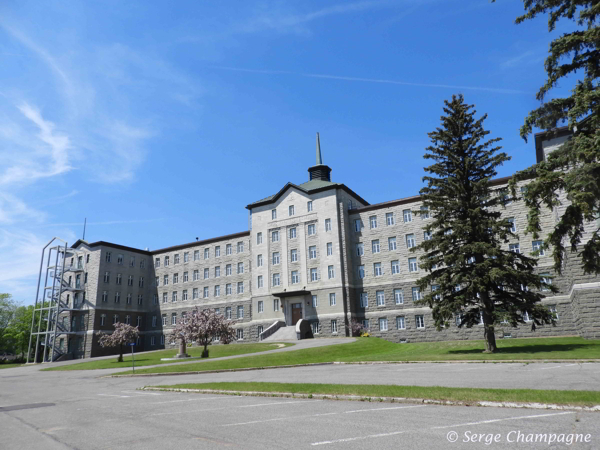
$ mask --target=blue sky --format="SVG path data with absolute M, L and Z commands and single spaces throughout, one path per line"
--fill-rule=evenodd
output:
M 88 218 L 87 241 L 105 240 L 135 247 L 155 249 L 248 229 L 246 204 L 276 192 L 287 182 L 306 182 L 308 167 L 314 163 L 315 132 L 320 131 L 324 162 L 333 168 L 332 180 L 344 183 L 372 204 L 416 194 L 422 185 L 424 148 L 428 145 L 427 133 L 438 127 L 443 100 L 458 92 L 489 117 L 485 124 L 513 159 L 502 167 L 499 176 L 509 175 L 536 162 L 533 142 L 525 143 L 517 132 L 527 113 L 539 104 L 534 95 L 544 80 L 543 62 L 551 38 L 565 29 L 549 34 L 545 17 L 516 26 L 513 19 L 523 12 L 522 0 L 505 0 L 492 4 L 485 0 L 293 1 L 155 2 L 141 1 L 37 2 L 5 0 L 0 7 L 0 255 L 0 292 L 9 292 L 25 304 L 33 301 L 41 247 L 55 235 L 72 242 L 81 236 L 83 219 Z

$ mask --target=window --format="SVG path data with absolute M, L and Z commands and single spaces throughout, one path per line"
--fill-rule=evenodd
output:
M 168 293 L 164 292 L 166 293 L 163 293 L 163 303 L 167 303 L 168 301 Z
M 135 258 L 136 257 L 132 256 L 130 258 L 130 267 L 135 267 Z M 81 264 L 80 267 L 81 269 Z
M 320 330 L 320 323 L 317 321 L 313 322 L 311 322 L 311 327 L 313 335 L 315 335 L 319 334 Z
M 374 263 L 374 270 L 373 272 L 375 277 L 382 276 L 383 272 L 382 271 L 381 263 Z
M 232 274 L 232 266 L 231 264 L 227 264 L 226 267 L 226 276 L 231 276 Z
M 136 321 L 136 325 L 137 327 L 141 327 L 142 316 L 141 318 L 141 316 L 137 316 Z
M 226 255 L 232 255 L 232 246 L 231 244 L 227 244 L 226 247 Z
M 116 276 L 116 283 L 117 285 L 121 285 L 122 283 L 122 276 L 119 272 Z
M 226 307 L 225 312 L 225 318 L 231 320 L 232 316 L 232 308 L 230 307 Z
M 153 304 L 157 305 L 158 303 L 158 294 L 155 293 L 153 296 Z
M 290 205 L 288 208 L 288 215 L 290 216 L 294 216 L 295 212 L 295 210 L 294 205 Z
M 552 283 L 552 279 L 549 273 L 543 273 L 542 275 L 541 273 L 542 281 L 542 282 L 548 285 L 551 285 Z M 543 286 L 541 290 L 543 291 L 547 291 L 550 289 L 547 287 Z
M 427 206 L 421 206 L 420 209 L 421 220 L 429 219 L 429 210 Z
M 379 240 L 373 240 L 372 243 L 372 253 L 379 253 L 380 251 L 380 247 Z
M 360 307 L 363 308 L 368 308 L 368 293 L 361 293 L 360 296 Z
M 296 249 L 292 249 L 290 253 L 290 258 L 291 262 L 297 262 L 298 260 L 297 250 Z
M 175 292 L 172 292 L 172 302 L 177 302 L 177 291 L 173 291 Z
M 174 273 L 173 276 L 173 284 L 177 284 L 179 280 L 178 275 L 178 273 Z
M 329 266 L 328 267 L 328 278 L 330 279 L 334 279 L 335 277 L 335 272 L 334 267 L 335 266 L 331 265 Z
M 140 277 L 139 279 L 138 286 L 141 288 L 143 288 L 144 284 L 144 277 Z
M 363 279 L 365 276 L 365 274 L 364 265 L 360 265 L 359 267 L 358 265 L 358 275 L 359 279 Z
M 389 227 L 390 226 L 395 224 L 394 216 L 393 212 L 389 212 L 391 213 L 386 213 L 386 223 Z
M 160 266 L 160 258 L 155 258 L 155 268 L 159 268 Z
M 189 252 L 184 252 L 184 263 L 190 262 L 189 261 Z
M 280 286 L 280 274 L 278 273 L 274 273 L 272 279 L 272 286 Z
M 216 246 L 214 251 L 215 255 L 215 257 L 220 257 L 220 246 Z
M 558 320 L 559 318 L 557 312 L 556 305 L 549 305 L 548 308 L 549 311 L 552 315 L 555 320 Z
M 515 243 L 517 244 L 509 244 L 509 250 L 516 253 L 520 253 L 520 247 L 519 243 Z
M 355 232 L 361 232 L 362 228 L 362 221 L 359 219 L 355 219 L 354 223 L 355 227 Z
M 259 336 L 263 333 L 264 329 L 262 325 L 258 325 L 260 326 L 257 326 L 257 333 Z
M 279 231 L 273 231 L 272 234 L 272 242 L 278 242 L 279 240 Z
M 86 254 L 86 263 L 89 263 L 90 261 L 90 254 L 88 254 L 90 253 Z
M 142 294 L 138 294 L 137 300 L 137 304 L 140 305 L 144 304 L 143 303 L 143 296 Z M 184 291 L 186 294 L 187 297 L 187 291 Z
M 388 249 L 389 251 L 393 251 L 397 249 L 396 239 L 395 237 L 392 237 L 388 238 Z
M 502 203 L 506 206 L 506 205 L 510 205 L 512 202 L 512 200 L 508 192 L 508 188 L 498 189 L 498 193 Z
M 415 318 L 416 328 L 419 329 L 423 329 L 425 328 L 424 321 L 424 316 L 422 315 L 416 315 Z
M 415 239 L 414 234 L 407 234 L 406 237 L 406 244 L 407 248 L 411 248 L 415 247 Z
M 537 253 L 538 256 L 544 256 L 545 253 L 543 247 L 543 241 L 539 240 L 532 242 L 532 251 Z
M 231 295 L 232 293 L 232 287 L 231 283 L 227 283 L 229 284 L 226 284 L 226 295 Z
M 314 282 L 318 281 L 318 272 L 316 268 L 311 268 L 310 271 L 311 277 L 311 281 Z
M 337 326 L 337 320 L 331 320 L 331 330 L 332 334 L 337 334 L 338 331 Z
M 169 280 L 168 275 L 164 275 L 163 280 L 163 286 L 165 286 L 169 284 Z
M 193 288 L 192 299 L 198 299 L 199 295 L 199 291 L 198 288 Z
M 237 265 L 237 274 L 243 274 L 244 272 L 244 264 L 243 262 L 239 262 Z
M 272 220 L 278 219 L 277 218 L 277 213 L 276 209 L 274 209 L 271 211 L 272 215 Z
M 398 330 L 402 330 L 405 329 L 405 320 L 404 316 L 400 316 L 396 317 L 396 326 Z
M 244 292 L 244 283 L 242 282 L 238 282 L 237 285 L 237 293 L 239 294 L 243 294 Z
M 405 223 L 412 222 L 412 211 L 409 209 L 405 209 L 407 210 L 403 210 L 403 218 Z
M 162 335 L 160 337 L 160 344 L 163 345 L 165 344 L 165 337 L 166 336 Z
M 424 240 L 427 241 L 432 239 L 432 235 L 430 231 L 424 231 Z
M 262 267 L 263 263 L 263 259 L 262 254 L 258 254 L 260 255 L 257 255 L 257 267 Z
M 244 307 L 240 305 L 241 306 L 237 306 L 237 318 L 240 319 L 240 318 L 244 318 Z
M 378 290 L 380 291 L 376 291 L 376 296 L 377 306 L 385 306 L 385 295 L 383 290 Z
M 376 229 L 377 227 L 377 217 L 375 216 L 370 216 L 369 218 L 370 228 L 372 229 Z
M 292 284 L 298 284 L 300 281 L 300 279 L 298 271 L 293 271 L 292 270 L 291 275 Z
M 312 307 L 314 308 L 318 307 L 318 296 L 316 295 L 312 295 Z
M 391 261 L 391 270 L 393 275 L 395 274 L 399 274 L 400 272 L 400 265 L 398 260 L 393 260 L 395 261 Z
M 327 243 L 327 256 L 332 256 L 333 254 L 333 247 L 331 242 L 329 243 Z
M 199 269 L 198 271 L 197 269 L 193 271 L 193 281 L 198 281 L 199 279 Z
M 363 243 L 359 243 L 356 245 L 357 255 L 358 256 L 363 256 L 364 254 L 364 247 Z
M 105 325 L 106 316 L 105 314 L 101 314 L 100 321 L 100 325 L 103 326 Z
M 510 224 L 510 231 L 514 233 L 517 231 L 515 220 L 514 218 L 508 218 L 507 220 Z
M 168 316 L 164 315 L 162 317 L 162 325 L 165 326 L 167 325 L 167 317 Z
M 171 316 L 171 325 L 176 325 L 177 321 L 177 318 L 176 313 L 173 313 Z
M 394 289 L 394 292 L 395 304 L 402 304 L 404 303 L 403 292 L 401 289 Z
M 331 231 L 332 227 L 331 226 L 331 219 L 325 219 L 325 231 L 327 232 Z
M 530 322 L 531 320 L 531 319 L 527 311 L 523 312 L 523 318 L 525 322 Z
M 257 287 L 259 288 L 263 288 L 264 283 L 263 282 L 263 276 L 261 275 L 260 274 L 257 278 Z
M 419 287 L 413 287 L 412 290 L 412 297 L 413 301 L 416 301 L 421 300 L 422 296 L 421 297 L 421 292 Z
M 258 313 L 263 313 L 264 311 L 264 305 L 263 301 L 258 301 Z
M 105 257 L 105 261 L 110 263 L 111 261 L 111 252 L 106 252 Z
M 201 258 L 199 257 L 200 253 L 199 250 L 195 250 L 194 253 L 194 261 L 197 261 Z
M 409 272 L 417 272 L 418 270 L 417 262 L 417 258 L 409 258 L 408 262 L 409 264 Z
M 307 210 L 308 212 L 312 212 L 313 210 L 313 205 L 312 201 L 308 201 L 307 204 Z
M 209 259 L 210 255 L 210 250 L 209 248 L 205 248 L 203 253 L 203 257 L 205 260 Z
M 215 266 L 215 278 L 219 278 L 221 275 L 221 266 Z
M 119 265 L 123 265 L 124 258 L 123 254 L 118 254 L 117 257 L 117 264 Z
M 113 324 L 115 324 L 119 322 L 119 316 L 115 314 L 114 316 L 113 314 Z
M 215 297 L 219 297 L 220 295 L 220 285 L 215 285 L 214 288 L 214 295 Z
M 237 253 L 243 253 L 244 251 L 244 242 L 238 242 L 237 245 Z
M 289 229 L 289 238 L 292 239 L 296 238 L 296 228 L 294 227 Z
M 134 276 L 130 275 L 129 274 L 128 279 L 127 285 L 129 286 L 133 286 L 133 277 Z
M 432 293 L 433 293 L 439 290 L 441 286 L 437 285 L 432 285 L 431 287 Z M 439 301 L 441 297 L 440 294 L 434 294 L 433 296 L 434 300 Z M 456 291 L 458 292 L 460 290 L 460 286 Z
M 279 299 L 273 299 L 273 310 L 275 311 L 279 311 L 279 307 L 280 303 Z
M 164 265 L 165 267 L 169 266 L 170 262 L 170 258 L 169 256 L 165 256 L 164 259 Z
M 209 286 L 208 288 L 207 286 L 203 288 L 203 298 L 205 298 L 205 299 L 209 297 Z
M 110 277 L 110 272 L 106 271 L 108 272 L 105 272 L 104 277 L 104 283 L 109 283 Z
M 262 244 L 263 240 L 262 236 L 262 232 L 258 232 L 256 236 L 256 241 L 257 245 L 258 245 Z
M 174 264 L 178 264 L 180 263 L 180 259 L 179 254 L 175 254 L 174 257 Z
M 314 259 L 317 258 L 317 251 L 316 246 L 310 246 L 309 249 L 309 257 L 310 259 Z
M 309 236 L 317 234 L 316 233 L 316 229 L 315 224 L 309 224 L 307 228 L 307 233 Z
M 380 318 L 379 321 L 379 327 L 380 331 L 387 331 L 388 329 L 388 323 L 387 318 Z
M 155 336 L 151 336 L 150 341 L 150 345 L 153 346 L 155 345 L 156 341 Z
M 280 263 L 280 259 L 279 252 L 274 252 L 272 255 L 272 264 L 274 265 L 278 265 Z
M 244 338 L 244 336 L 243 329 L 237 329 L 236 332 L 237 340 L 243 340 Z
M 335 306 L 336 304 L 336 294 L 334 293 L 330 293 L 329 296 L 329 302 L 330 306 Z
M 115 295 L 114 302 L 116 303 L 120 303 L 120 292 L 116 292 Z

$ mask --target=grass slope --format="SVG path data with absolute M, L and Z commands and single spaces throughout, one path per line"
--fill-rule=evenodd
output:
M 289 346 L 294 344 L 287 343 L 285 344 L 279 343 L 257 343 L 253 344 L 234 344 L 209 346 L 209 359 L 212 359 L 242 354 L 253 353 L 277 349 L 282 345 Z M 131 368 L 132 364 L 130 355 L 125 354 L 123 363 L 117 363 L 117 356 L 110 359 L 94 360 L 77 364 L 68 365 L 48 368 L 42 370 L 49 371 L 60 371 L 83 370 Z M 135 355 L 135 367 L 162 364 L 167 364 L 180 362 L 183 360 L 167 361 L 161 361 L 161 358 L 172 358 L 178 353 L 178 349 L 169 349 Z M 201 347 L 190 347 L 186 350 L 190 356 L 199 357 L 204 349 Z
M 6 369 L 10 368 L 19 367 L 23 365 L 22 363 L 1 363 L 0 365 L 0 369 Z
M 579 337 L 559 338 L 545 338 L 498 340 L 499 352 L 494 354 L 483 354 L 484 341 L 460 341 L 425 343 L 397 344 L 371 337 L 358 339 L 352 343 L 278 353 L 245 357 L 232 360 L 217 361 L 180 366 L 162 367 L 140 370 L 139 373 L 155 373 L 200 371 L 278 366 L 328 362 L 391 361 L 435 361 L 458 360 L 487 360 L 492 361 L 518 359 L 523 360 L 566 359 L 600 359 L 600 340 L 585 340 Z
M 207 389 L 246 392 L 269 392 L 305 394 L 354 395 L 375 400 L 382 397 L 417 398 L 445 401 L 459 401 L 469 403 L 482 401 L 532 403 L 544 403 L 583 406 L 593 406 L 600 405 L 600 391 L 567 391 L 520 389 L 497 389 L 434 387 L 384 385 L 307 384 L 251 382 L 221 382 L 214 383 L 180 384 L 168 386 L 154 386 L 159 388 L 172 389 Z

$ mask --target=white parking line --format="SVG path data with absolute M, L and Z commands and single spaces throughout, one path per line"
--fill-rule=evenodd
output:
M 391 436 L 406 433 L 406 431 L 396 431 L 398 432 L 384 433 L 371 435 L 358 437 L 338 439 L 329 441 L 323 441 L 310 444 L 313 446 L 332 444 L 346 442 L 369 439 L 372 438 Z
M 560 412 L 562 413 L 557 413 L 534 415 L 524 416 L 512 417 L 500 419 L 494 419 L 476 422 L 467 423 L 450 425 L 448 426 L 444 426 L 432 427 L 432 429 L 442 429 L 458 427 L 475 425 L 492 423 L 506 421 L 524 419 L 544 417 L 563 415 L 570 414 L 575 414 L 575 412 Z
M 154 402 L 146 403 L 144 404 L 151 405 L 163 404 L 174 403 L 186 402 L 195 401 L 207 400 L 218 399 L 223 399 L 223 395 L 219 397 L 208 397 L 192 398 L 180 400 L 163 401 L 159 402 Z M 231 398 L 242 398 L 240 397 L 235 397 L 231 396 Z
M 364 409 L 347 411 L 343 412 L 347 414 L 350 413 L 369 412 L 373 411 L 392 410 L 400 409 L 415 408 L 425 407 L 427 405 L 415 405 L 413 406 L 408 406 L 390 407 L 378 408 L 368 409 Z
M 131 396 L 126 395 L 122 395 L 104 394 L 96 394 L 99 396 L 113 397 L 122 398 L 130 398 Z
M 145 395 L 158 396 L 163 395 L 163 394 L 152 392 L 148 392 L 133 390 L 129 391 L 120 391 L 123 393 L 136 394 L 141 395 Z
M 564 367 L 575 366 L 580 365 L 576 363 L 575 364 L 571 364 L 563 365 L 548 367 L 541 368 L 538 370 L 544 370 L 560 368 Z

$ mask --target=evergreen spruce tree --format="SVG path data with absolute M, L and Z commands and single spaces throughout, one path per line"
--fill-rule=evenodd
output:
M 536 239 L 540 228 L 540 209 L 545 206 L 551 209 L 560 204 L 556 193 L 563 189 L 570 203 L 545 241 L 545 247 L 552 249 L 556 272 L 561 274 L 566 242 L 572 252 L 579 252 L 585 273 L 600 273 L 600 231 L 596 221 L 600 215 L 600 30 L 598 23 L 600 16 L 600 2 L 596 0 L 523 0 L 526 13 L 515 20 L 517 24 L 544 14 L 549 13 L 548 25 L 549 31 L 554 30 L 559 20 L 574 21 L 574 31 L 564 33 L 552 41 L 545 65 L 547 80 L 535 97 L 543 103 L 549 92 L 567 77 L 578 77 L 569 97 L 551 99 L 530 113 L 520 131 L 521 135 L 525 140 L 535 127 L 549 131 L 551 138 L 557 126 L 566 123 L 574 135 L 566 143 L 549 154 L 546 160 L 517 174 L 512 181 L 512 196 L 516 195 L 516 182 L 534 176 L 524 197 L 526 204 L 530 209 L 527 232 L 531 232 Z M 591 234 L 590 239 L 581 246 L 585 222 Z
M 428 273 L 417 281 L 421 291 L 426 293 L 418 304 L 430 306 L 437 330 L 449 326 L 456 316 L 458 327 L 471 327 L 483 322 L 486 352 L 496 352 L 494 324 L 504 320 L 514 327 L 528 319 L 532 321 L 532 327 L 553 323 L 553 316 L 540 302 L 542 289 L 556 290 L 533 271 L 537 263 L 535 259 L 503 248 L 519 238 L 511 232 L 511 223 L 502 217 L 503 200 L 491 188 L 490 179 L 496 175 L 496 168 L 510 158 L 495 145 L 501 138 L 485 140 L 490 131 L 484 130 L 483 123 L 487 115 L 476 120 L 474 106 L 465 104 L 462 95 L 453 96 L 451 101 L 446 101 L 440 127 L 428 134 L 433 144 L 426 149 L 424 158 L 435 162 L 424 170 L 431 175 L 422 178 L 428 185 L 420 190 L 424 207 L 428 208 L 432 220 L 424 229 L 432 237 L 411 250 L 424 252 L 420 259 L 420 267 Z

